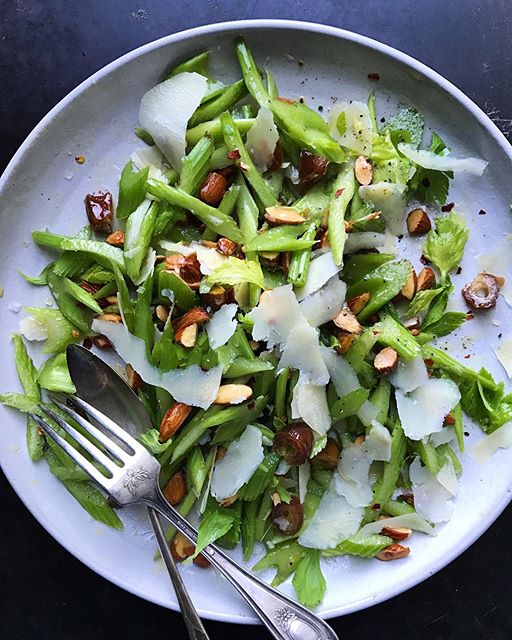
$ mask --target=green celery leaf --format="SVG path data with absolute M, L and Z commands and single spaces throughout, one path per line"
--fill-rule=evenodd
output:
M 145 184 L 149 174 L 149 167 L 143 167 L 139 172 L 134 172 L 131 160 L 129 160 L 122 171 L 119 182 L 119 194 L 118 203 L 116 211 L 116 218 L 121 219 L 128 218 L 131 213 L 137 208 L 146 197 Z
M 324 596 L 326 588 L 326 582 L 320 567 L 320 551 L 316 549 L 308 549 L 305 556 L 299 563 L 296 568 L 292 583 L 300 602 L 307 607 L 312 608 L 320 604 Z
M 255 284 L 261 288 L 265 288 L 265 280 L 260 265 L 257 261 L 249 260 L 242 260 L 231 256 L 225 261 L 215 268 L 205 279 L 205 283 L 210 287 L 216 284 L 236 285 L 247 282 Z
M 172 443 L 172 439 L 170 439 L 165 442 L 160 442 L 159 438 L 160 434 L 158 429 L 152 428 L 140 435 L 139 440 L 148 450 L 148 451 L 154 455 L 160 454 L 167 450 Z
M 74 394 L 77 391 L 71 379 L 69 372 L 65 353 L 59 353 L 45 361 L 42 365 L 38 373 L 38 381 L 42 388 L 52 391 Z
M 413 107 L 407 107 L 398 111 L 395 115 L 391 117 L 381 129 L 380 134 L 389 132 L 395 145 L 401 142 L 406 142 L 413 145 L 416 149 L 420 145 L 423 137 L 424 121 L 423 115 Z
M 232 526 L 235 518 L 234 514 L 229 512 L 225 509 L 214 509 L 207 512 L 201 521 L 198 531 L 198 536 L 196 549 L 194 557 L 198 555 L 204 548 L 226 534 Z
M 274 567 L 277 571 L 275 576 L 271 583 L 274 588 L 288 578 L 305 555 L 307 550 L 294 540 L 285 542 L 275 547 L 271 550 L 253 566 L 253 571 L 260 571 Z

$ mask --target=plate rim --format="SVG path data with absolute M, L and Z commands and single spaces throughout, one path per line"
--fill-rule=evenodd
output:
M 424 63 L 396 48 L 369 37 L 345 29 L 316 22 L 280 19 L 250 19 L 244 20 L 226 21 L 193 27 L 156 39 L 126 53 L 107 64 L 84 80 L 60 100 L 34 127 L 14 154 L 0 177 L 0 198 L 21 161 L 48 125 L 57 118 L 62 111 L 91 86 L 114 70 L 151 51 L 171 44 L 203 35 L 239 29 L 243 31 L 272 30 L 299 30 L 330 36 L 361 45 L 395 60 L 431 80 L 473 115 L 512 162 L 512 146 L 490 117 L 477 104 L 455 85 Z M 342 608 L 333 607 L 322 612 L 321 616 L 327 619 L 349 614 L 383 602 L 410 589 L 429 578 L 461 555 L 493 524 L 512 499 L 512 495 L 506 492 L 482 521 L 480 525 L 463 537 L 452 551 L 431 565 L 428 575 L 419 574 L 384 590 L 376 596 L 365 598 Z M 178 605 L 174 606 L 123 582 L 120 578 L 94 566 L 93 561 L 71 550 L 65 537 L 61 536 L 57 525 L 45 519 L 44 512 L 34 504 L 28 504 L 16 480 L 2 467 L 5 477 L 21 501 L 36 520 L 64 549 L 97 574 L 124 590 L 145 600 L 178 611 Z M 227 614 L 202 608 L 198 612 L 205 618 L 217 621 L 245 624 L 259 624 L 255 618 L 234 614 Z

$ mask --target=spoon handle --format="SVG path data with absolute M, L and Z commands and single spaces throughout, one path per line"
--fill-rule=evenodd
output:
M 173 585 L 180 609 L 187 629 L 190 640 L 209 640 L 209 637 L 190 597 L 170 551 L 163 529 L 156 511 L 152 507 L 147 507 L 148 515 L 154 531 L 159 548 L 170 578 Z

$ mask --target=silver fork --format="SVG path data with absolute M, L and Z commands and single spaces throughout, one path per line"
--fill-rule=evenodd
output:
M 75 448 L 46 421 L 38 415 L 30 414 L 39 426 L 110 496 L 122 507 L 140 503 L 153 507 L 163 515 L 195 545 L 197 541 L 197 531 L 166 501 L 159 487 L 160 464 L 145 448 L 110 418 L 88 403 L 75 396 L 69 396 L 71 407 L 55 399 L 56 404 L 87 433 L 95 439 L 111 456 L 106 454 L 72 425 L 65 421 L 50 408 L 41 404 L 39 411 L 55 422 L 69 435 L 104 469 L 104 473 Z M 203 552 L 209 560 L 239 592 L 258 615 L 273 636 L 279 640 L 337 640 L 336 634 L 322 619 L 257 578 L 233 560 L 215 545 L 209 545 Z M 115 438 L 109 437 L 76 411 L 84 412 Z

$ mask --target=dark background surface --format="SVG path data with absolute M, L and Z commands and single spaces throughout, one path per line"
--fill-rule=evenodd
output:
M 77 84 L 110 61 L 144 43 L 176 31 L 203 24 L 243 18 L 285 18 L 321 22 L 359 32 L 401 49 L 440 72 L 464 91 L 489 114 L 506 134 L 512 134 L 512 5 L 510 0 L 393 0 L 367 0 L 363 3 L 343 0 L 251 0 L 201 0 L 176 2 L 152 0 L 0 0 L 0 169 L 4 168 L 11 156 L 40 118 Z M 80 563 L 52 539 L 30 515 L 2 476 L 0 480 L 1 527 L 0 556 L 0 638 L 12 640 L 39 639 L 108 640 L 157 637 L 186 638 L 179 615 L 142 601 L 105 581 Z M 443 571 L 407 593 L 371 609 L 331 621 L 341 639 L 418 640 L 507 640 L 512 638 L 512 615 L 510 596 L 512 509 L 508 509 L 477 543 Z M 270 637 L 261 627 L 235 627 L 206 621 L 212 640 L 241 633 L 247 640 Z

